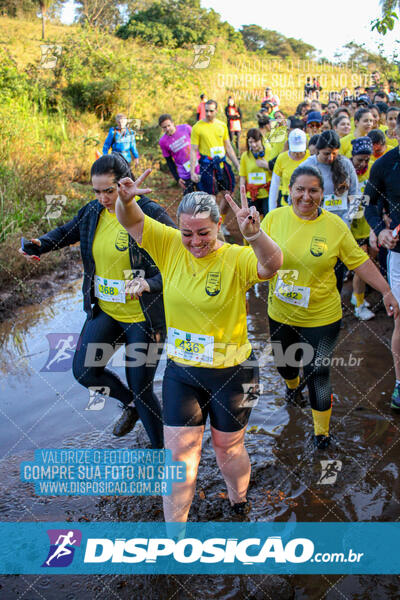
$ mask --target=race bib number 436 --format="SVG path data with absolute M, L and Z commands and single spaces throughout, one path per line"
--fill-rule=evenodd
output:
M 170 327 L 168 329 L 168 347 L 167 351 L 168 355 L 199 363 L 212 364 L 213 360 L 214 341 L 214 337 L 210 336 L 192 333 Z

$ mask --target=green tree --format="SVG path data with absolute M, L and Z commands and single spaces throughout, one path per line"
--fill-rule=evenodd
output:
M 371 28 L 372 30 L 376 29 L 380 34 L 385 35 L 388 30 L 393 30 L 396 20 L 398 20 L 398 12 L 400 12 L 400 0 L 380 0 L 381 8 L 381 18 L 376 19 L 371 22 Z
M 23 17 L 28 15 L 32 16 L 36 14 L 37 10 L 37 4 L 36 0 L 0 0 L 0 15 L 14 18 Z
M 316 51 L 316 48 L 310 44 L 304 42 L 300 40 L 293 38 L 287 38 L 287 41 L 290 45 L 294 53 L 298 58 L 303 60 L 306 59 L 310 59 L 314 58 L 314 55 Z
M 110 30 L 114 29 L 119 22 L 121 22 L 121 5 L 114 0 L 76 0 L 76 20 L 91 27 L 99 27 Z
M 193 44 L 204 44 L 219 37 L 224 37 L 236 42 L 240 39 L 233 27 L 226 23 L 221 22 L 219 14 L 211 9 L 205 9 L 201 7 L 200 0 L 158 0 L 143 10 L 138 10 L 132 15 L 127 23 L 118 28 L 116 35 L 124 39 L 131 37 L 139 38 L 156 45 L 172 48 L 184 47 Z
M 272 56 L 278 56 L 285 58 L 296 55 L 300 58 L 311 58 L 316 49 L 312 46 L 294 38 L 287 38 L 281 34 L 273 30 L 265 29 L 258 25 L 243 25 L 240 31 L 246 48 L 250 51 L 263 51 Z

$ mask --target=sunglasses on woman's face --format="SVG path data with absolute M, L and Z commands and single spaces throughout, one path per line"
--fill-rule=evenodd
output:
M 312 122 L 308 123 L 308 126 L 313 127 L 320 128 L 322 125 L 322 123 L 316 122 Z

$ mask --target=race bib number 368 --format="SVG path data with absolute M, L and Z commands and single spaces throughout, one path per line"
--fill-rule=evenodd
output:
M 94 279 L 95 289 L 95 296 L 101 300 L 111 302 L 117 302 L 124 303 L 126 302 L 125 289 L 125 280 L 115 280 L 107 279 L 100 277 L 96 275 Z

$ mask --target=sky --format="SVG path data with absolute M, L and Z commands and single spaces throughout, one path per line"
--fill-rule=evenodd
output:
M 305 2 L 301 3 L 297 0 L 281 0 L 277 3 L 262 2 L 255 0 L 201 0 L 201 5 L 206 8 L 211 8 L 220 14 L 223 20 L 227 21 L 237 29 L 246 24 L 256 24 L 264 28 L 275 30 L 287 37 L 294 37 L 314 46 L 317 50 L 321 50 L 321 55 L 330 60 L 334 59 L 335 52 L 340 52 L 342 47 L 348 42 L 365 43 L 370 50 L 377 51 L 377 42 L 384 42 L 384 55 L 390 55 L 393 49 L 395 40 L 400 38 L 400 24 L 396 24 L 394 31 L 384 36 L 370 32 L 370 22 L 380 16 L 380 9 L 379 0 L 334 0 L 327 0 L 326 5 L 320 0 L 313 3 Z M 63 12 L 63 22 L 70 23 L 73 19 L 73 1 L 70 1 Z

